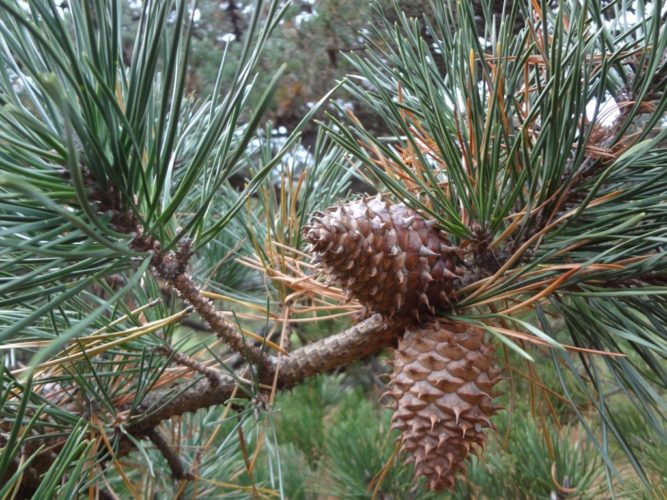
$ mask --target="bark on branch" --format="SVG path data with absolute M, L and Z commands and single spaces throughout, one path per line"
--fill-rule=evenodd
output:
M 236 326 L 215 309 L 211 301 L 202 295 L 200 290 L 186 273 L 182 273 L 170 280 L 170 284 L 177 290 L 186 301 L 192 305 L 199 314 L 210 326 L 217 336 L 227 344 L 233 350 L 239 353 L 259 367 L 264 372 L 271 372 L 273 368 L 273 363 L 260 348 L 245 341 L 244 337 L 240 334 Z
M 342 332 L 301 348 L 280 359 L 273 357 L 266 357 L 268 369 L 263 371 L 260 376 L 260 383 L 271 384 L 278 369 L 278 389 L 291 388 L 309 377 L 332 370 L 374 353 L 393 344 L 397 336 L 401 331 L 401 327 L 387 327 L 379 314 L 375 315 Z M 182 382 L 171 387 L 149 392 L 125 429 L 138 438 L 147 436 L 156 425 L 169 418 L 212 406 L 226 403 L 234 395 L 240 398 L 247 397 L 247 393 L 238 389 L 238 381 L 228 375 L 218 374 L 215 380 L 209 373 L 198 380 Z

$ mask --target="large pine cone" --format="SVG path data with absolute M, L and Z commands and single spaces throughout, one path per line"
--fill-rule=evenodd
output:
M 395 353 L 390 395 L 395 399 L 392 427 L 401 431 L 402 451 L 408 454 L 407 461 L 415 461 L 417 476 L 426 476 L 430 489 L 435 490 L 454 487 L 456 473 L 465 470 L 465 461 L 469 454 L 479 452 L 484 446 L 483 429 L 491 426 L 489 419 L 498 409 L 493 402 L 493 388 L 499 377 L 493 359 L 493 347 L 483 342 L 484 330 L 458 322 L 434 320 L 424 325 L 408 328 Z
M 312 218 L 310 225 L 305 228 L 306 240 L 310 245 L 309 251 L 314 251 L 327 270 L 342 286 L 349 297 L 353 296 L 365 306 L 388 317 L 410 315 L 419 321 L 420 314 L 431 313 L 446 305 L 453 289 L 453 282 L 456 277 L 455 264 L 456 249 L 450 246 L 445 235 L 413 210 L 403 204 L 391 204 L 378 197 L 371 199 L 360 199 L 316 213 Z

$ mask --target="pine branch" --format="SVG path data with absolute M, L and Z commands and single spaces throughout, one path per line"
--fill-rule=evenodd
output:
M 174 451 L 159 432 L 155 429 L 151 429 L 148 433 L 147 436 L 163 455 L 167 462 L 174 478 L 178 480 L 191 480 L 194 478 L 191 473 L 187 472 L 184 467 L 179 456 Z
M 273 377 L 278 373 L 277 388 L 283 390 L 293 387 L 309 377 L 341 367 L 378 351 L 393 344 L 401 328 L 387 326 L 379 315 L 375 315 L 337 334 L 298 349 L 286 357 L 276 358 L 267 356 L 267 369 L 260 373 L 260 382 L 267 385 L 273 383 Z M 211 373 L 207 372 L 206 376 L 194 382 L 181 382 L 169 388 L 155 390 L 148 393 L 127 427 L 127 431 L 136 437 L 144 437 L 161 422 L 175 416 L 193 412 L 203 408 L 227 403 L 234 393 L 236 397 L 247 397 L 246 392 L 237 390 L 238 382 L 231 375 L 218 374 L 216 380 Z
M 119 231 L 137 234 L 130 246 L 136 251 L 149 251 L 153 253 L 151 264 L 158 277 L 164 280 L 178 292 L 184 300 L 191 304 L 216 335 L 234 351 L 263 369 L 271 372 L 272 366 L 262 349 L 246 342 L 243 336 L 235 325 L 216 310 L 210 300 L 205 297 L 186 271 L 192 253 L 189 239 L 181 241 L 178 250 L 163 254 L 160 249 L 164 246 L 155 238 L 146 234 L 135 216 L 131 211 L 122 209 L 119 201 L 106 199 L 106 210 L 111 212 L 114 225 Z M 98 191 L 99 196 L 105 196 L 102 191 Z
M 164 254 L 160 251 L 161 245 L 156 239 L 145 234 L 131 212 L 123 212 L 119 206 L 108 207 L 114 215 L 115 226 L 124 232 L 134 231 L 136 236 L 131 245 L 135 250 L 153 252 L 152 266 L 157 276 L 170 284 L 199 314 L 215 334 L 233 350 L 249 362 L 259 367 L 259 385 L 271 386 L 277 376 L 277 388 L 283 390 L 293 387 L 311 376 L 330 371 L 377 352 L 384 347 L 390 346 L 402 331 L 402 326 L 387 327 L 380 315 L 375 315 L 337 334 L 303 347 L 285 357 L 274 357 L 267 354 L 259 347 L 248 343 L 235 325 L 221 314 L 205 296 L 186 271 L 191 254 L 189 241 L 183 241 L 177 250 Z M 148 437 L 153 440 L 156 426 L 166 419 L 212 406 L 227 403 L 232 396 L 241 397 L 248 396 L 244 391 L 238 391 L 238 380 L 231 376 L 221 374 L 210 368 L 204 368 L 182 353 L 173 353 L 175 362 L 188 366 L 205 377 L 195 382 L 182 382 L 168 388 L 149 392 L 138 409 L 132 416 L 127 431 L 136 437 Z M 132 446 L 122 446 L 122 450 L 128 452 Z
M 218 381 L 217 376 L 218 375 L 217 371 L 209 367 L 204 366 L 202 363 L 183 353 L 177 352 L 168 346 L 163 346 L 157 349 L 170 357 L 171 356 L 174 362 L 180 365 L 186 366 L 194 371 L 206 376 L 213 385 L 217 384 Z
M 226 343 L 230 348 L 258 366 L 264 371 L 271 371 L 272 365 L 262 349 L 247 342 L 239 332 L 236 326 L 215 309 L 211 301 L 202 295 L 201 291 L 186 273 L 181 273 L 169 282 L 187 302 L 191 304 L 200 315 L 211 327 L 218 337 Z
M 338 334 L 330 336 L 312 344 L 307 345 L 295 351 L 286 357 L 278 359 L 277 364 L 279 368 L 279 387 L 283 389 L 292 387 L 307 378 L 322 373 L 327 372 L 373 354 L 385 347 L 391 346 L 397 337 L 402 331 L 402 326 L 386 325 L 381 316 L 376 314 Z

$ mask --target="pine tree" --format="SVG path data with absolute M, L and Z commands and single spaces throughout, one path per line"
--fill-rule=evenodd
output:
M 5 357 L 0 388 L 0 496 L 41 497 L 182 495 L 195 497 L 288 495 L 284 445 L 276 433 L 276 420 L 308 416 L 275 409 L 280 392 L 393 346 L 388 398 L 399 449 L 431 489 L 468 487 L 465 470 L 472 452 L 483 455 L 495 422 L 513 409 L 498 409 L 501 389 L 514 401 L 528 396 L 514 389 L 526 379 L 538 418 L 555 418 L 553 389 L 546 390 L 534 367 L 549 368 L 561 384 L 557 400 L 569 402 L 607 469 L 606 487 L 619 486 L 618 449 L 648 494 L 666 485 L 647 466 L 651 450 L 664 449 L 667 376 L 666 142 L 667 12 L 661 2 L 507 2 L 499 17 L 499 2 L 436 2 L 423 20 L 396 12 L 368 38 L 369 51 L 347 55 L 354 72 L 342 88 L 383 120 L 391 136 L 376 137 L 345 107 L 334 109 L 306 158 L 298 146 L 299 134 L 318 106 L 277 146 L 262 123 L 281 73 L 261 89 L 253 88 L 261 53 L 287 8 L 277 0 L 257 2 L 237 61 L 224 58 L 212 96 L 198 99 L 188 95 L 186 85 L 195 6 L 185 1 L 145 1 L 131 52 L 124 53 L 120 0 L 75 2 L 0 0 L 0 290 L 0 340 Z M 574 488 L 561 473 L 556 434 L 546 428 L 542 449 L 528 430 L 514 449 L 549 454 L 550 476 L 562 495 L 592 482 L 587 466 Z M 389 465 L 383 470 L 364 471 L 364 487 L 391 482 Z M 323 448 L 335 454 L 337 441 L 366 429 L 340 426 Z M 346 194 L 352 177 L 360 177 L 379 198 Z M 635 411 L 626 425 L 610 399 L 620 394 Z M 368 447 L 359 439 L 358 454 L 332 463 L 355 463 Z M 519 463 L 505 475 L 530 481 Z M 239 172 L 248 179 L 239 190 L 229 179 Z M 320 458 L 310 442 L 313 471 Z M 366 410 L 358 405 L 347 412 L 358 417 Z

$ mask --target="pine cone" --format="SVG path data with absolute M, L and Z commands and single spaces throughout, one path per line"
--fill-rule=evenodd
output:
M 425 325 L 408 328 L 395 353 L 390 395 L 394 398 L 393 406 L 392 427 L 401 431 L 402 451 L 409 455 L 405 462 L 415 461 L 416 476 L 426 476 L 430 489 L 437 490 L 454 487 L 456 473 L 465 470 L 465 459 L 471 454 L 480 451 L 484 445 L 483 429 L 491 426 L 489 419 L 498 409 L 493 402 L 493 388 L 498 379 L 499 370 L 494 366 L 492 346 L 483 342 L 484 333 L 481 329 L 458 322 L 433 320 Z
M 455 262 L 456 248 L 451 247 L 445 235 L 413 210 L 403 204 L 391 204 L 378 197 L 371 199 L 360 199 L 316 213 L 306 228 L 306 241 L 310 244 L 309 251 L 314 251 L 327 270 L 342 286 L 349 298 L 353 296 L 371 310 L 389 317 L 411 314 L 417 320 L 425 313 L 434 314 L 435 309 L 446 305 L 453 289 L 453 282 L 456 277 Z

